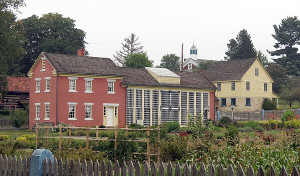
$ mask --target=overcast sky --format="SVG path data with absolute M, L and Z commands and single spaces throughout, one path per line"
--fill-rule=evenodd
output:
M 194 40 L 195 45 L 198 49 L 198 57 L 204 59 L 223 60 L 226 52 L 229 39 L 235 38 L 241 29 L 246 29 L 251 36 L 254 45 L 257 50 L 260 50 L 270 58 L 266 50 L 274 50 L 273 46 L 275 42 L 271 35 L 274 33 L 273 24 L 279 25 L 281 20 L 289 16 L 300 16 L 300 0 L 146 0 L 51 0 L 25 0 L 26 6 L 19 9 L 22 13 L 17 15 L 19 19 L 26 18 L 34 14 L 40 16 L 49 12 L 62 14 L 65 17 L 69 17 L 75 20 L 76 27 L 86 32 L 86 48 L 91 56 L 113 58 L 114 52 L 121 49 L 121 42 L 132 33 L 138 36 L 141 44 L 142 44 L 150 59 L 154 61 L 155 65 L 159 65 L 162 56 L 169 53 L 174 53 L 181 57 L 181 44 L 184 43 L 184 57 L 189 57 L 189 49 L 192 45 Z

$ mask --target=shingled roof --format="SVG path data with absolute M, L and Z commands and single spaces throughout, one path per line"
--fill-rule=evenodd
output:
M 111 59 L 107 58 L 92 57 L 86 56 L 69 55 L 63 54 L 55 54 L 43 52 L 42 54 L 45 56 L 57 72 L 58 74 L 62 73 L 67 74 L 73 74 L 90 75 L 111 76 L 123 76 L 121 71 L 119 67 L 117 67 Z
M 243 59 L 228 61 L 224 61 L 214 62 L 205 72 L 205 76 L 211 81 L 219 81 L 236 80 L 240 80 L 247 71 L 249 69 L 256 59 L 254 58 L 250 58 L 252 59 Z
M 125 76 L 122 82 L 123 85 L 140 86 L 150 86 L 171 87 L 189 88 L 206 89 L 211 89 L 215 90 L 216 88 L 204 75 L 198 72 L 178 72 L 180 71 L 173 72 L 180 76 L 180 84 L 169 84 L 159 83 L 146 69 L 128 68 L 122 68 L 123 73 Z
M 29 92 L 29 78 L 25 77 L 9 77 L 7 78 L 8 84 L 8 91 L 15 92 Z

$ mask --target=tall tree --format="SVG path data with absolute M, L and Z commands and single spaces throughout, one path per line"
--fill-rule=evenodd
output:
M 207 70 L 213 62 L 214 61 L 203 61 L 205 62 L 200 62 L 198 66 L 197 65 L 196 69 L 192 70 L 196 72 L 201 71 Z
M 179 71 L 180 69 L 179 58 L 181 57 L 174 55 L 176 54 L 168 54 L 164 56 L 163 56 L 161 60 L 161 63 L 159 67 L 164 68 L 166 68 L 173 71 Z
M 286 68 L 288 74 L 294 76 L 299 76 L 300 74 L 300 54 L 298 53 L 298 49 L 300 42 L 300 22 L 297 18 L 296 16 L 292 17 L 288 17 L 282 20 L 280 25 L 273 25 L 275 32 L 276 33 L 271 36 L 277 41 L 274 46 L 276 50 L 270 52 L 271 56 L 278 56 L 278 58 L 273 59 L 274 61 L 285 68 Z
M 289 79 L 286 72 L 285 68 L 284 68 L 278 64 L 274 63 L 270 64 L 265 68 L 273 80 L 274 82 L 272 86 L 274 92 L 278 94 L 279 92 L 280 94 L 281 89 L 286 86 L 289 80 Z
M 147 54 L 145 53 L 135 53 L 130 55 L 125 58 L 124 66 L 134 68 L 139 68 L 152 67 L 152 65 L 153 61 L 150 61 L 148 58 Z
M 0 2 L 0 58 L 0 75 L 19 75 L 19 69 L 18 71 L 19 66 L 18 64 L 24 51 L 22 46 L 25 40 L 24 37 L 24 31 L 23 26 L 21 22 L 16 20 L 16 15 L 12 11 L 12 9 L 17 9 L 23 5 L 23 0 L 5 0 Z
M 25 36 L 27 40 L 25 47 L 26 52 L 23 58 L 23 66 L 24 64 L 23 72 L 27 73 L 34 62 L 42 51 L 54 53 L 67 54 L 76 54 L 78 49 L 85 48 L 86 43 L 84 40 L 86 35 L 84 31 L 75 27 L 75 20 L 67 17 L 63 17 L 61 14 L 55 13 L 48 13 L 39 18 L 38 16 L 34 15 L 22 20 L 26 32 Z
M 263 54 L 261 50 L 259 50 L 257 54 L 257 57 L 259 61 L 260 61 L 263 66 L 267 66 L 269 64 L 267 56 Z
M 255 58 L 257 55 L 256 49 L 254 47 L 251 38 L 250 34 L 248 34 L 247 30 L 244 29 L 240 31 L 236 38 L 237 39 L 230 39 L 228 45 L 227 43 L 228 51 L 224 53 L 227 55 L 225 58 L 227 60 L 246 59 L 249 58 Z
M 120 64 L 124 66 L 124 63 L 126 59 L 129 55 L 135 54 L 139 54 L 143 53 L 143 47 L 138 41 L 139 37 L 132 33 L 128 38 L 125 38 L 123 43 L 121 43 L 122 47 L 122 50 L 118 51 L 116 51 L 116 55 L 113 55 L 117 64 Z
M 7 77 L 5 76 L 0 76 L 0 100 L 2 100 L 4 93 L 5 95 L 8 89 L 7 85 L 8 85 Z

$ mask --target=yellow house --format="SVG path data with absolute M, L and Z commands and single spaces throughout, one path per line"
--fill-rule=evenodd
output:
M 258 59 L 253 58 L 251 59 L 243 59 L 228 61 L 221 61 L 213 63 L 205 73 L 206 77 L 218 88 L 215 94 L 217 98 L 216 109 L 220 111 L 232 111 L 232 107 L 236 111 L 256 111 L 261 110 L 262 103 L 264 99 L 278 100 L 278 96 L 272 92 L 272 86 L 273 80 Z

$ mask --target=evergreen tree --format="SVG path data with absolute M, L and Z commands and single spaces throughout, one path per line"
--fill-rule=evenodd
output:
M 257 57 L 259 61 L 260 61 L 263 66 L 265 66 L 269 64 L 267 56 L 262 53 L 260 49 L 257 54 Z
M 228 51 L 224 53 L 228 56 L 225 57 L 226 60 L 230 60 L 243 59 L 253 58 L 257 57 L 257 53 L 256 50 L 253 45 L 252 42 L 250 34 L 248 34 L 247 30 L 244 29 L 240 31 L 236 38 L 237 39 L 230 39 L 228 45 L 227 43 Z
M 164 58 L 161 59 L 161 63 L 159 67 L 164 68 L 166 68 L 173 71 L 179 71 L 180 69 L 179 58 L 181 57 L 174 55 L 176 54 L 168 54 L 162 57 Z
M 298 49 L 300 42 L 300 22 L 295 15 L 294 17 L 293 17 L 288 17 L 282 20 L 280 25 L 273 25 L 275 32 L 276 33 L 271 36 L 277 41 L 274 46 L 276 50 L 270 52 L 271 56 L 278 56 L 278 58 L 274 58 L 273 60 L 278 64 L 286 68 L 288 74 L 294 76 L 299 76 L 300 74 L 300 54 L 298 53 Z
M 129 55 L 135 54 L 139 54 L 143 53 L 143 47 L 138 41 L 139 38 L 135 35 L 132 33 L 129 37 L 124 39 L 124 43 L 121 43 L 122 47 L 122 50 L 118 51 L 116 51 L 116 55 L 113 55 L 117 64 L 120 64 L 124 66 L 124 63 L 126 59 Z

